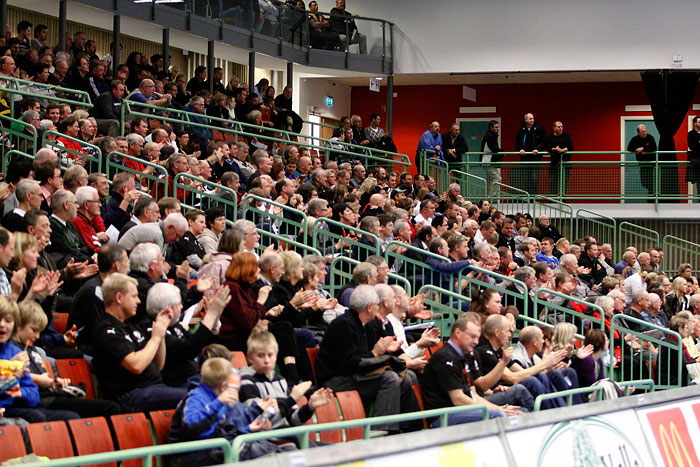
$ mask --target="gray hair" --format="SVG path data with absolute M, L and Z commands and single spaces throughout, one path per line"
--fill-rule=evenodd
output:
M 31 192 L 40 183 L 32 179 L 24 178 L 19 181 L 15 189 L 15 193 L 18 201 L 21 202 L 25 201 L 27 194 Z
M 379 303 L 379 297 L 375 287 L 368 285 L 359 285 L 352 293 L 350 297 L 349 304 L 350 308 L 358 312 L 363 311 L 370 305 L 377 304 Z
M 41 132 L 45 132 L 49 130 L 50 126 L 54 124 L 52 120 L 46 119 L 42 119 L 40 122 L 39 128 Z
M 204 103 L 204 98 L 200 96 L 195 96 L 191 98 L 188 104 L 190 106 L 200 103 Z
M 171 213 L 165 218 L 164 222 L 164 226 L 173 226 L 179 230 L 186 230 L 188 227 L 188 223 L 184 216 L 180 213 Z
M 266 254 L 260 257 L 259 262 L 258 260 L 258 265 L 261 271 L 269 271 L 270 267 L 275 266 L 284 267 L 284 262 L 281 256 L 275 252 L 271 254 Z
M 408 221 L 401 219 L 400 219 L 394 222 L 394 224 L 393 236 L 398 238 L 399 233 L 409 225 Z
M 700 301 L 700 293 L 695 293 L 697 294 L 692 295 L 689 300 L 689 305 L 691 308 Z
M 524 280 L 534 276 L 535 274 L 535 269 L 529 266 L 522 266 L 524 267 L 519 267 L 514 273 L 514 278 L 519 281 L 524 281 Z
M 656 293 L 649 293 L 649 302 L 652 303 L 661 302 L 661 300 L 660 296 Z M 692 297 L 691 298 L 692 300 Z
M 255 224 L 251 221 L 244 219 L 240 219 L 234 222 L 231 229 L 233 233 L 233 244 L 236 251 L 239 251 L 241 245 L 245 239 L 247 232 L 250 228 L 256 229 Z
M 51 201 L 52 201 L 51 205 L 53 212 L 63 212 L 64 208 L 64 203 L 70 199 L 70 198 L 74 194 L 70 191 L 63 188 L 57 190 L 52 194 Z
M 21 116 L 21 120 L 26 123 L 30 123 L 32 119 L 39 119 L 40 117 L 39 113 L 35 111 L 31 110 L 26 110 Z
M 179 305 L 181 302 L 181 295 L 179 289 L 175 286 L 166 282 L 159 282 L 151 287 L 148 293 L 146 301 L 146 312 L 150 319 L 154 319 L 158 314 L 169 306 Z
M 407 220 L 409 216 L 408 217 L 408 213 L 405 209 L 401 208 L 394 208 L 391 213 L 393 221 L 395 222 L 399 220 Z
M 646 290 L 642 289 L 636 289 L 630 294 L 633 302 L 636 303 L 643 299 L 648 292 Z
M 148 270 L 151 263 L 157 261 L 158 255 L 161 251 L 157 244 L 146 242 L 144 243 L 140 243 L 134 247 L 129 257 L 129 265 L 131 270 L 137 272 L 146 273 Z
M 568 264 L 577 262 L 577 257 L 573 254 L 565 254 L 560 257 L 559 262 L 561 266 L 563 266 L 568 265 Z
M 487 253 L 490 249 L 488 243 L 482 242 L 483 243 L 478 243 L 473 246 L 472 250 L 473 257 L 478 258 L 483 254 Z
M 314 198 L 308 201 L 307 211 L 308 215 L 313 217 L 317 217 L 316 213 L 320 209 L 326 208 L 328 204 L 327 200 L 320 198 Z
M 601 296 L 597 297 L 594 304 L 604 310 L 613 308 L 614 306 L 614 301 L 612 297 L 608 295 L 606 296 Z
M 81 206 L 87 201 L 94 200 L 96 197 L 99 201 L 99 195 L 96 188 L 89 186 L 81 186 L 76 190 L 75 194 L 76 202 Z
M 386 284 L 379 284 L 374 286 L 381 304 L 385 300 L 392 300 L 395 298 L 395 294 L 390 286 Z
M 451 183 L 448 187 L 448 191 L 450 191 L 457 188 L 460 188 L 460 185 L 457 183 Z
M 140 135 L 135 133 L 131 133 L 126 136 L 127 143 L 130 145 L 133 144 L 139 144 L 144 143 L 144 138 Z
M 366 216 L 361 220 L 360 225 L 360 229 L 366 232 L 367 232 L 371 231 L 369 230 L 375 228 L 379 225 L 379 219 L 375 216 Z
M 354 282 L 360 284 L 366 283 L 370 277 L 377 277 L 377 267 L 370 263 L 364 262 L 359 264 L 355 267 L 353 271 L 352 276 Z
M 51 149 L 47 147 L 38 150 L 35 155 L 34 164 L 35 166 L 40 163 L 46 160 L 57 160 L 57 156 L 55 152 Z
M 311 179 L 314 180 L 315 180 L 327 172 L 324 169 L 320 168 L 317 169 L 313 170 L 311 173 Z
M 636 254 L 632 251 L 628 250 L 623 253 L 622 258 L 628 265 L 632 260 L 636 258 Z
M 609 292 L 608 292 L 607 296 L 611 298 L 619 298 L 626 301 L 626 297 L 625 293 L 618 289 L 614 289 Z

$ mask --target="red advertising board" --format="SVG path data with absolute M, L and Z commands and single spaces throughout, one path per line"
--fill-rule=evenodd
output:
M 660 453 L 664 462 L 667 467 L 696 466 L 700 464 L 692 442 L 684 416 L 680 408 L 670 408 L 670 409 L 647 413 L 646 415 L 651 428 Z M 697 405 L 693 407 L 697 416 L 699 409 Z

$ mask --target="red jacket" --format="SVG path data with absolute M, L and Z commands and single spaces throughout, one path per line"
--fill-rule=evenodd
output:
M 96 252 L 100 252 L 101 245 L 97 237 L 97 231 L 95 227 L 94 222 L 89 220 L 85 215 L 78 211 L 78 214 L 75 218 L 71 220 L 77 231 L 87 246 Z

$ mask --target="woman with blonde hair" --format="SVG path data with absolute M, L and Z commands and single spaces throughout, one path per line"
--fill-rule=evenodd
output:
M 563 322 L 565 323 L 558 323 L 554 328 L 554 334 L 552 340 L 552 351 L 567 350 L 568 352 L 567 358 L 570 358 L 574 352 L 574 347 L 576 330 L 576 326 L 571 323 Z
M 690 310 L 689 297 L 688 295 L 693 283 L 680 276 L 673 280 L 671 291 L 666 297 L 666 311 L 669 318 L 676 315 L 679 311 Z

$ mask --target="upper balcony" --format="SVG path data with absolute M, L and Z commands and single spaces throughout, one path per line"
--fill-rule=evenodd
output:
M 71 0 L 91 7 L 101 9 L 123 16 L 157 24 L 163 27 L 181 31 L 206 39 L 253 51 L 290 62 L 313 67 L 381 74 L 393 74 L 393 45 L 394 23 L 380 19 L 363 17 L 352 17 L 349 22 L 328 12 L 312 12 L 280 3 L 273 9 L 267 10 L 261 15 L 253 15 L 252 0 L 237 2 L 230 0 L 187 0 L 175 3 L 163 3 L 145 0 L 138 3 L 131 0 Z M 318 34 L 308 18 L 311 13 L 321 15 L 339 28 L 344 26 L 347 34 Z M 366 50 L 360 50 L 360 35 L 365 37 Z M 350 44 L 344 39 L 347 35 L 351 37 Z

